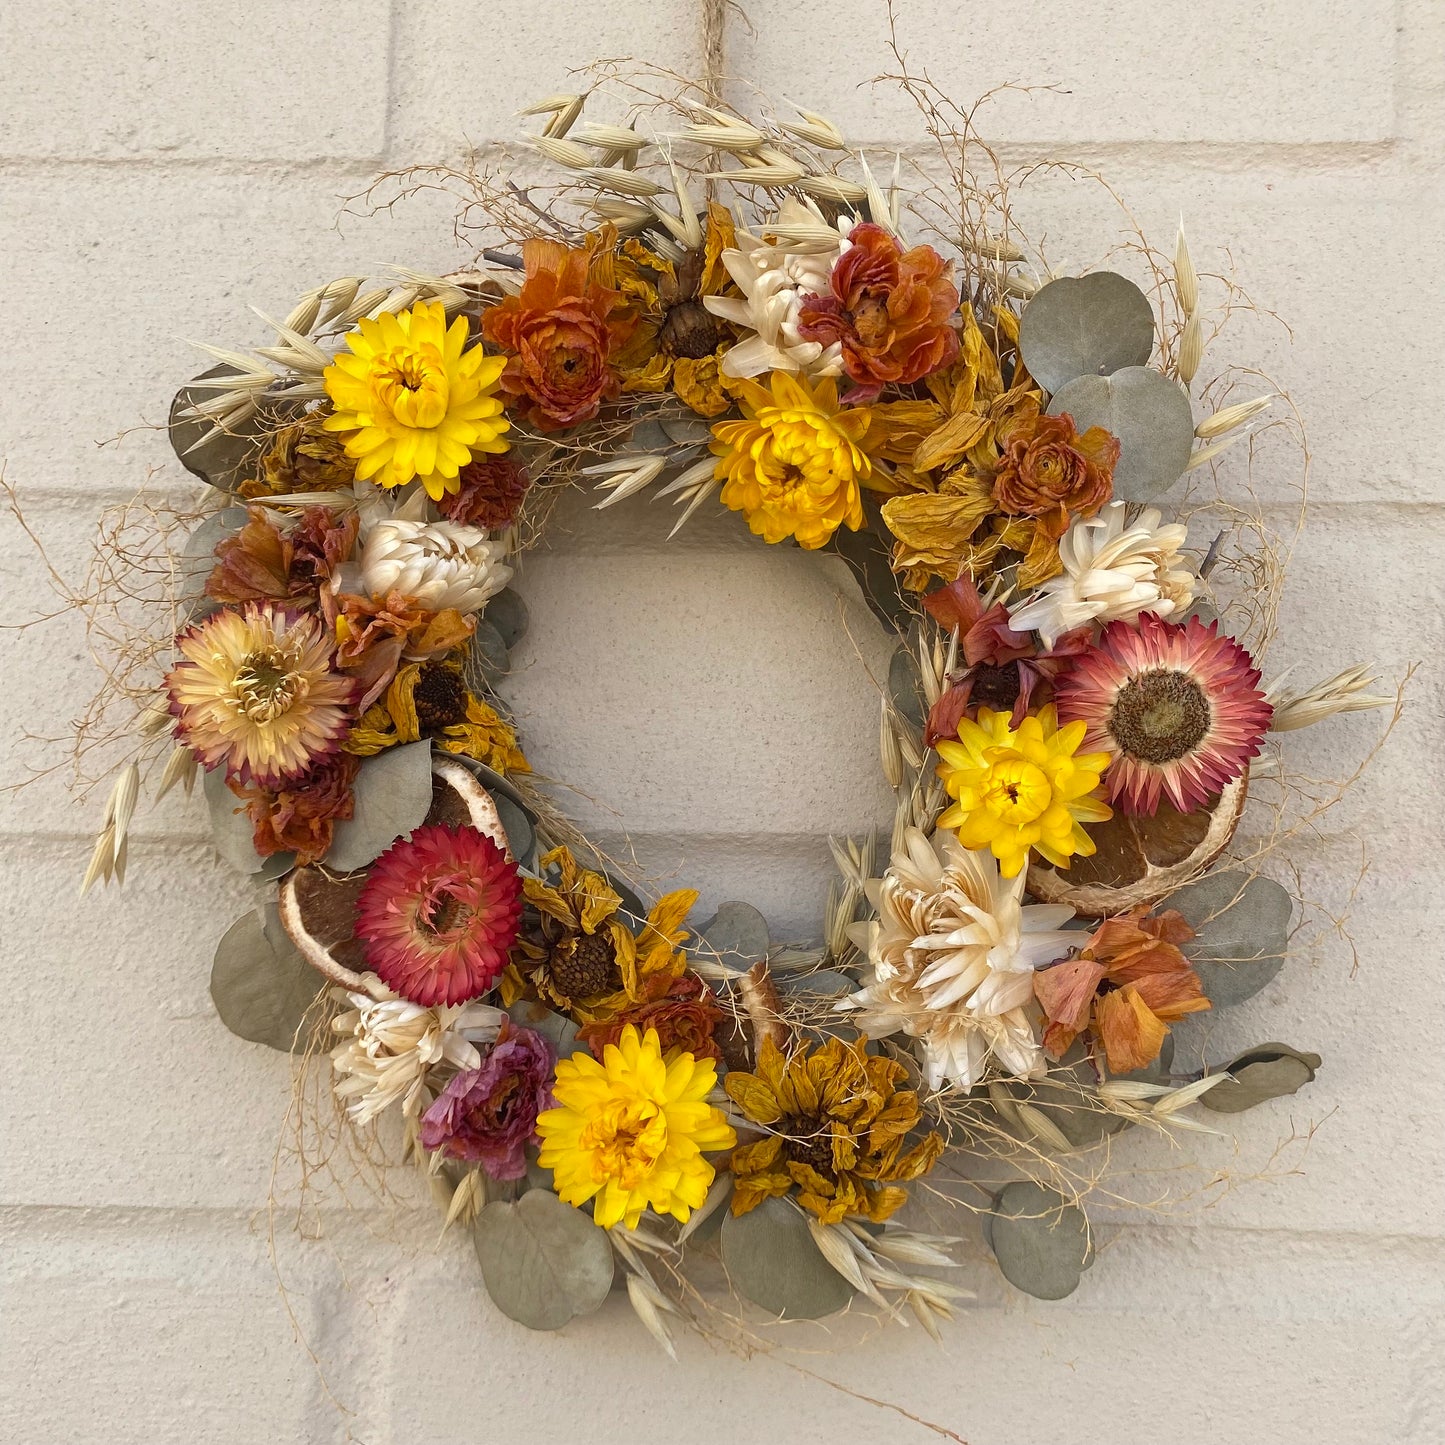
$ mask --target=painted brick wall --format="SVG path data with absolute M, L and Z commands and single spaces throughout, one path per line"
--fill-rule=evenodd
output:
M 418 1196 L 326 1216 L 324 1245 L 279 1238 L 287 1298 L 272 1266 L 265 1198 L 290 1087 L 288 1061 L 225 1032 L 205 988 L 212 946 L 245 894 L 209 857 L 198 809 L 171 802 L 143 819 L 127 887 L 73 902 L 98 805 L 77 807 L 54 777 L 7 798 L 0 819 L 0 912 L 6 1011 L 0 1214 L 0 1440 L 27 1445 L 535 1442 L 936 1439 L 927 1429 L 788 1367 L 785 1358 L 985 1445 L 1230 1440 L 1426 1445 L 1445 1439 L 1439 1323 L 1444 1307 L 1439 853 L 1445 842 L 1440 679 L 1445 503 L 1439 468 L 1440 338 L 1445 332 L 1445 14 L 1436 0 L 1015 1 L 1007 6 L 904 0 L 902 34 L 915 59 L 961 96 L 1015 79 L 1056 88 L 1000 96 L 985 126 L 1007 162 L 1063 156 L 1103 168 L 1156 238 L 1184 214 L 1203 260 L 1229 245 L 1242 280 L 1293 329 L 1242 321 L 1205 365 L 1257 362 L 1286 381 L 1311 426 L 1313 521 L 1295 554 L 1283 620 L 1305 677 L 1366 657 L 1391 674 L 1424 660 L 1408 717 L 1366 781 L 1298 856 L 1313 892 L 1339 898 L 1352 886 L 1366 833 L 1371 865 L 1351 908 L 1359 969 L 1342 939 L 1325 939 L 1251 1003 L 1211 1025 L 1219 1049 L 1280 1036 L 1328 1057 L 1310 1092 L 1247 1116 L 1243 1144 L 1201 1139 L 1204 1170 L 1257 1171 L 1278 1138 L 1322 1120 L 1302 1171 L 1222 1193 L 1211 1209 L 1131 1227 L 1067 1303 L 1040 1305 L 1004 1288 L 976 1240 L 963 1273 L 980 1297 L 936 1349 L 914 1331 L 790 1335 L 799 1352 L 745 1363 L 689 1339 L 675 1367 L 655 1355 L 620 1304 L 555 1336 L 531 1336 L 490 1309 L 462 1239 L 433 1246 L 435 1219 Z M 328 4 L 58 0 L 0 7 L 1 456 L 64 571 L 80 570 L 93 517 L 156 466 L 162 486 L 183 482 L 157 434 L 96 445 L 162 410 L 195 359 L 182 338 L 262 340 L 246 304 L 279 312 L 305 284 L 393 259 L 443 268 L 456 258 L 435 206 L 334 226 L 339 200 L 379 171 L 509 135 L 511 112 L 596 54 L 643 53 L 683 68 L 696 64 L 698 13 L 691 0 L 333 0 Z M 866 826 L 887 808 L 875 780 L 871 683 L 885 650 L 825 566 L 761 550 L 725 518 L 663 545 L 670 519 L 639 505 L 598 517 L 576 507 L 522 576 L 535 627 L 511 689 L 537 766 L 587 784 L 581 819 L 610 835 L 626 827 L 649 870 L 761 905 L 785 939 L 815 931 L 826 877 L 825 832 Z M 870 146 L 914 145 L 918 132 L 905 101 L 865 82 L 889 65 L 880 0 L 749 0 L 729 26 L 730 66 L 762 88 L 826 111 Z M 43 632 L 3 632 L 3 737 L 62 732 L 95 682 L 81 630 L 65 617 Z M 1119 222 L 1091 188 L 1059 179 L 1031 188 L 1025 224 L 1066 265 L 1102 260 Z M 1344 771 L 1379 727 L 1366 717 L 1292 739 L 1290 761 L 1323 774 Z M 1 552 L 4 622 L 26 615 L 45 579 L 10 527 Z M 1120 1157 L 1139 1170 L 1173 1168 L 1168 1150 L 1131 1138 Z M 287 1305 L 327 1369 L 325 1386 L 293 1338 Z M 41 756 L 16 746 L 7 782 Z

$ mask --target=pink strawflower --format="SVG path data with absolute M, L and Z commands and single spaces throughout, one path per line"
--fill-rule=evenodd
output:
M 554 1063 L 547 1043 L 540 1033 L 508 1023 L 479 1067 L 456 1074 L 422 1118 L 420 1140 L 427 1150 L 440 1150 L 449 1157 L 481 1164 L 492 1179 L 510 1180 L 522 1177 L 526 1170 L 525 1146 L 535 1140 L 537 1114 L 552 1106 L 551 1083 Z
M 1217 621 L 1206 627 L 1193 617 L 1180 626 L 1145 611 L 1134 621 L 1112 621 L 1054 685 L 1060 724 L 1082 720 L 1088 726 L 1081 749 L 1110 751 L 1112 758 L 1104 777 L 1108 799 L 1127 813 L 1153 815 L 1164 797 L 1181 813 L 1193 811 L 1243 773 L 1250 759 L 1257 755 L 1272 718 L 1272 707 L 1259 689 L 1260 674 L 1248 652 L 1231 637 L 1219 634 Z
M 373 865 L 357 902 L 356 936 L 363 942 L 366 961 L 388 987 L 407 999 L 426 1006 L 456 1005 L 485 993 L 504 970 L 523 915 L 520 871 L 492 839 L 471 826 L 426 825 L 391 846 Z

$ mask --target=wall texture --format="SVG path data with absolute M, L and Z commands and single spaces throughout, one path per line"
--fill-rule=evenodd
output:
M 1012 1294 L 973 1240 L 964 1274 L 979 1298 L 936 1349 L 917 1333 L 793 1332 L 749 1364 L 689 1340 L 676 1367 L 654 1353 L 620 1304 L 555 1336 L 531 1336 L 490 1309 L 461 1239 L 436 1246 L 424 1199 L 330 1214 L 321 1245 L 280 1238 L 285 1301 L 270 1259 L 264 1199 L 290 1088 L 287 1060 L 233 1038 L 215 1020 L 206 989 L 210 951 L 244 894 L 209 858 L 198 807 L 170 803 L 144 817 L 127 886 L 73 902 L 100 799 L 78 807 L 53 776 L 7 798 L 0 825 L 6 1030 L 0 1192 L 0 1439 L 22 1445 L 250 1442 L 697 1441 L 939 1438 L 918 1416 L 976 1445 L 1229 1440 L 1421 1445 L 1445 1439 L 1441 1036 L 1442 820 L 1440 338 L 1445 332 L 1445 10 L 1434 0 L 1017 1 L 1005 6 L 902 0 L 902 38 L 938 81 L 965 98 L 1009 79 L 1056 87 L 1001 95 L 983 123 L 1008 164 L 1061 156 L 1103 168 L 1148 232 L 1167 243 L 1182 212 L 1203 265 L 1229 247 L 1239 275 L 1291 328 L 1243 318 L 1205 365 L 1260 364 L 1287 383 L 1310 425 L 1315 510 L 1295 554 L 1283 620 L 1304 677 L 1365 657 L 1390 674 L 1423 659 L 1408 716 L 1361 787 L 1297 856 L 1316 896 L 1343 900 L 1370 852 L 1351 910 L 1358 969 L 1343 938 L 1323 935 L 1260 997 L 1212 1026 L 1218 1048 L 1280 1036 L 1328 1057 L 1314 1088 L 1245 1118 L 1242 1144 L 1201 1139 L 1202 1175 L 1269 1176 L 1120 1233 L 1072 1300 L 1048 1306 Z M 518 104 L 565 85 L 567 66 L 628 51 L 695 67 L 700 23 L 694 0 L 332 0 L 327 4 L 58 0 L 0 7 L 1 456 L 62 571 L 80 573 L 94 516 L 157 467 L 161 487 L 184 482 L 156 432 L 97 445 L 162 410 L 196 360 L 182 338 L 260 342 L 248 303 L 279 313 L 305 285 L 392 259 L 440 269 L 459 261 L 436 205 L 335 225 L 339 200 L 378 171 L 508 136 Z M 537 766 L 586 783 L 585 821 L 631 835 L 648 869 L 761 905 L 785 939 L 816 929 L 826 871 L 822 834 L 877 818 L 871 681 L 883 651 L 829 574 L 711 523 L 664 547 L 669 520 L 641 505 L 595 517 L 579 507 L 522 576 L 536 623 L 512 691 Z M 831 113 L 857 141 L 915 146 L 919 127 L 904 100 L 865 81 L 890 65 L 880 0 L 749 0 L 729 21 L 729 66 L 763 89 Z M 16 743 L 6 781 L 55 757 L 20 736 L 62 733 L 97 677 L 73 618 L 4 638 L 3 736 Z M 1102 261 L 1122 222 L 1094 187 L 1056 177 L 1030 187 L 1023 220 L 1063 267 Z M 1289 762 L 1324 775 L 1346 771 L 1380 727 L 1368 716 L 1292 737 Z M 44 571 L 7 526 L 2 620 L 44 609 Z M 1179 1156 L 1131 1140 L 1126 1163 L 1170 1174 Z M 1315 1125 L 1314 1143 L 1265 1166 L 1277 1140 Z M 287 1304 L 325 1368 L 325 1383 L 293 1338 Z

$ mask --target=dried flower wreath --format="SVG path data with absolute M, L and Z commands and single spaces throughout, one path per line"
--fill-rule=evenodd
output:
M 685 1250 L 719 1247 L 731 1288 L 777 1317 L 820 1317 L 863 1297 L 934 1332 L 963 1292 L 939 1276 L 959 1240 L 898 1222 L 908 1200 L 975 1209 L 1004 1276 L 1045 1299 L 1072 1292 L 1094 1255 L 1083 1200 L 1121 1128 L 1179 1131 L 1295 1091 L 1315 1076 L 1317 1055 L 1272 1042 L 1184 1074 L 1172 1069 L 1176 1024 L 1255 995 L 1287 955 L 1294 901 L 1261 860 L 1329 803 L 1287 784 L 1273 738 L 1340 713 L 1382 705 L 1359 666 L 1301 692 L 1260 685 L 1280 573 L 1264 527 L 1242 503 L 1199 487 L 1276 396 L 1228 402 L 1226 380 L 1192 395 L 1210 325 L 1182 230 L 1172 259 L 1127 247 L 1149 290 L 1110 270 L 1050 279 L 1041 258 L 1030 273 L 999 172 L 984 184 L 966 166 L 972 121 L 905 73 L 955 186 L 885 184 L 822 114 L 752 120 L 656 73 L 543 101 L 532 145 L 566 180 L 530 191 L 485 171 L 408 173 L 393 185 L 462 187 L 478 270 L 320 285 L 253 352 L 204 347 L 217 365 L 181 390 L 170 423 L 178 457 L 222 499 L 191 535 L 175 570 L 174 624 L 132 661 L 154 663 L 140 748 L 120 773 L 85 884 L 120 876 L 143 767 L 159 767 L 158 794 L 202 775 L 219 853 L 256 880 L 262 901 L 220 939 L 211 984 L 221 1020 L 243 1037 L 300 1053 L 327 1039 L 331 1086 L 356 1130 L 393 1117 L 445 1201 L 447 1224 L 471 1229 L 490 1297 L 514 1320 L 544 1330 L 599 1307 L 620 1276 L 638 1315 L 660 1342 L 704 1307 L 678 1266 Z M 740 513 L 760 543 L 840 554 L 897 646 L 881 713 L 881 763 L 898 801 L 890 839 L 841 840 L 820 948 L 777 948 L 757 910 L 732 902 L 689 930 L 692 889 L 645 902 L 536 784 L 498 690 L 528 615 L 509 582 L 518 555 L 541 539 L 558 488 L 596 485 L 608 507 L 641 493 Z M 588 95 L 626 99 L 625 119 L 583 119 Z M 1263 826 L 1234 841 L 1252 782 Z

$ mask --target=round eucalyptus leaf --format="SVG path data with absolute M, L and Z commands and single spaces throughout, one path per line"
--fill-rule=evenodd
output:
M 1206 875 L 1169 896 L 1164 906 L 1178 910 L 1197 935 L 1181 948 L 1194 967 L 1212 1004 L 1217 1008 L 1241 1003 L 1257 993 L 1279 973 L 1285 959 L 1293 904 L 1289 893 L 1276 881 L 1233 869 Z
M 1073 1292 L 1093 1259 L 1086 1218 L 1077 1207 L 1066 1202 L 1058 1192 L 1032 1181 L 1019 1181 L 1005 1186 L 996 1197 L 986 1235 L 1004 1276 L 1019 1289 L 1040 1299 L 1062 1299 Z
M 1120 456 L 1113 473 L 1113 497 L 1118 500 L 1140 503 L 1154 499 L 1175 483 L 1187 468 L 1193 444 L 1193 420 L 1189 398 L 1177 383 L 1146 366 L 1128 366 L 1107 376 L 1079 376 L 1053 395 L 1047 411 L 1052 415 L 1069 413 L 1079 433 L 1100 426 L 1120 441 Z
M 514 589 L 507 587 L 491 598 L 485 607 L 485 619 L 497 632 L 505 649 L 509 651 L 514 648 L 524 635 L 529 623 L 529 611 L 524 600 Z
M 1197 619 L 1204 626 L 1220 621 L 1220 615 L 1217 609 L 1210 603 L 1204 600 L 1196 600 L 1186 611 L 1177 615 L 1171 615 L 1168 621 L 1182 623 L 1191 618 Z
M 892 541 L 878 519 L 876 525 L 867 525 L 855 532 L 843 527 L 836 530 L 825 551 L 838 555 L 845 562 L 868 608 L 887 630 L 900 634 L 905 632 L 915 616 L 915 607 L 902 592 L 891 564 Z
M 1322 1060 L 1318 1054 L 1299 1051 L 1281 1043 L 1267 1043 L 1244 1052 L 1225 1066 L 1231 1078 L 1215 1086 L 1200 1097 L 1199 1103 L 1216 1112 L 1227 1113 L 1241 1112 L 1269 1100 L 1293 1094 L 1314 1078 Z
M 1133 283 L 1116 273 L 1104 271 L 1077 278 L 1062 278 L 1044 285 L 1026 305 L 1020 321 L 1020 350 L 1030 374 L 1051 394 L 1078 376 L 1106 376 L 1125 367 L 1142 366 L 1150 358 L 1155 338 L 1153 310 L 1145 294 Z
M 334 872 L 351 872 L 372 863 L 398 838 L 409 835 L 424 822 L 432 801 L 431 742 L 425 741 L 393 747 L 364 761 L 353 784 L 354 810 L 352 818 L 336 823 L 332 844 L 325 857 L 326 866 Z
M 227 785 L 224 768 L 218 767 L 204 772 L 203 790 L 209 813 L 213 843 L 222 860 L 241 873 L 268 879 L 278 877 L 294 865 L 294 853 L 280 853 L 264 859 L 257 855 L 254 844 L 254 829 L 243 802 Z
M 640 458 L 656 453 L 667 451 L 673 443 L 669 432 L 659 420 L 650 417 L 637 423 L 633 428 L 626 453 Z
M 191 533 L 183 547 L 177 563 L 178 596 L 183 600 L 204 597 L 207 579 L 216 565 L 215 549 L 221 541 L 237 532 L 246 523 L 248 515 L 245 507 L 229 506 L 203 519 Z
M 233 1034 L 285 1053 L 305 1046 L 305 1036 L 297 1037 L 301 1022 L 325 982 L 301 957 L 280 928 L 268 929 L 265 914 L 255 909 L 236 921 L 219 941 L 214 958 L 210 987 L 219 1018 Z
M 169 435 L 175 453 L 185 468 L 221 491 L 234 492 L 257 472 L 265 441 L 278 425 L 301 415 L 306 402 L 274 397 L 265 398 L 261 409 L 245 421 L 207 438 L 214 426 L 209 419 L 183 416 L 192 405 L 216 398 L 224 390 L 192 384 L 182 387 L 173 401 L 169 416 Z M 235 375 L 236 369 L 223 363 L 200 374 L 196 382 Z
M 720 956 L 725 964 L 740 969 L 747 969 L 765 957 L 769 947 L 769 929 L 765 917 L 753 906 L 744 902 L 730 901 L 721 904 L 713 918 L 696 930 L 702 941 Z
M 661 424 L 664 431 L 674 445 L 704 445 L 712 440 L 711 422 L 695 415 L 664 419 Z
M 557 1330 L 575 1317 L 595 1312 L 607 1298 L 614 1277 L 613 1252 L 605 1230 L 598 1227 L 589 1215 L 562 1202 L 557 1195 L 542 1189 L 532 1189 L 515 1202 L 495 1201 L 484 1206 L 473 1226 L 473 1237 L 485 1284 L 494 1303 L 510 1318 L 534 1330 Z
M 576 1041 L 579 1027 L 575 1022 L 549 1009 L 538 1001 L 522 999 L 509 1006 L 506 1012 L 515 1024 L 538 1032 L 550 1043 L 557 1058 L 568 1058 L 581 1047 Z
M 803 1211 L 786 1198 L 768 1198 L 744 1215 L 728 1215 L 721 1227 L 721 1255 L 731 1283 L 746 1298 L 781 1319 L 816 1319 L 836 1312 L 847 1305 L 855 1291 L 827 1261 L 814 1243 Z
M 916 652 L 905 642 L 895 649 L 890 661 L 888 685 L 890 699 L 894 708 L 916 728 L 922 729 L 927 713 L 927 706 L 923 694 Z
M 536 860 L 536 835 L 531 821 L 526 812 L 505 795 L 493 793 L 492 800 L 497 809 L 513 858 L 524 868 L 534 869 Z
M 480 693 L 493 689 L 498 681 L 509 669 L 508 649 L 501 633 L 486 616 L 476 619 L 474 632 L 468 642 L 463 671 L 464 681 L 471 692 Z
M 820 969 L 804 974 L 774 976 L 774 980 L 781 992 L 808 995 L 817 1000 L 842 997 L 853 992 L 858 986 L 855 981 L 837 970 Z
M 1085 1046 L 1077 1041 L 1062 1059 L 1049 1065 L 1047 1074 L 1041 1079 L 1011 1083 L 1006 1086 L 1013 1099 L 1036 1106 L 1077 1149 L 1087 1148 L 1127 1126 L 1124 1118 L 1105 1109 L 1099 1101 L 1097 1093 L 1098 1073 Z

